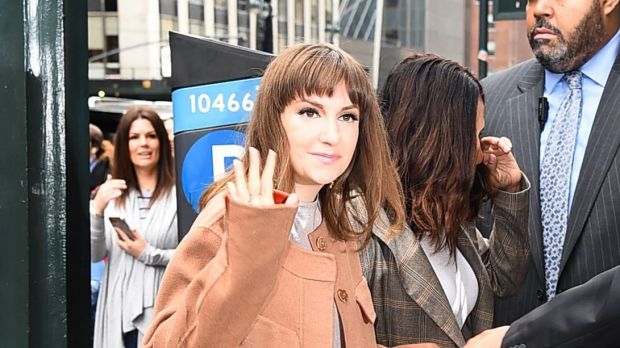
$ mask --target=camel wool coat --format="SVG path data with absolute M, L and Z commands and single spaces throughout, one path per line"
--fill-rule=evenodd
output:
M 156 301 L 155 318 L 144 339 L 144 347 L 332 347 L 333 331 L 333 307 L 335 302 L 341 321 L 342 347 L 377 347 L 373 325 L 376 317 L 366 279 L 362 275 L 357 242 L 337 240 L 331 237 L 324 223 L 309 235 L 312 251 L 302 249 L 288 240 L 297 208 L 281 204 L 258 208 L 236 203 L 221 195 L 212 200 L 197 218 L 189 233 L 180 244 L 166 272 Z M 274 196 L 276 203 L 283 203 L 286 196 L 275 191 Z

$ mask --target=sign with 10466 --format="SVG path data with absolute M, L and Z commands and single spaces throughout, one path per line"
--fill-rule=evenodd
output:
M 175 146 L 180 154 L 177 164 L 180 188 L 187 203 L 197 212 L 200 198 L 206 187 L 216 180 L 229 169 L 234 159 L 242 156 L 245 137 L 243 130 L 244 126 L 249 120 L 261 78 L 252 78 L 240 80 L 181 88 L 174 91 L 172 95 L 174 118 Z

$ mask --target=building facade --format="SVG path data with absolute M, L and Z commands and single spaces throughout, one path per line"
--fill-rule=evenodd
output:
M 466 64 L 468 55 L 467 6 L 462 0 L 351 0 L 149 0 L 88 0 L 89 72 L 93 94 L 127 97 L 121 87 L 128 85 L 136 92 L 156 89 L 165 90 L 166 79 L 170 76 L 170 56 L 167 33 L 171 30 L 220 40 L 236 45 L 277 53 L 286 47 L 301 42 L 328 42 L 344 48 L 372 71 L 373 57 L 379 51 L 379 77 L 385 76 L 389 70 L 400 58 L 413 51 L 430 51 Z M 382 12 L 381 45 L 375 45 L 375 37 L 378 5 Z

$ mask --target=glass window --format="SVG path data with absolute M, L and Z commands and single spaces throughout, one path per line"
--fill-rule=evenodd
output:
M 110 36 L 106 36 L 105 43 L 106 46 L 105 49 L 108 53 L 113 50 L 117 50 L 119 48 L 118 43 L 118 36 L 114 35 Z M 106 58 L 107 62 L 114 62 L 118 63 L 119 61 L 119 55 L 120 54 L 117 53 L 109 55 Z
M 227 11 L 226 9 L 222 9 L 216 8 L 215 11 L 215 23 L 216 25 L 219 24 L 226 26 L 228 25 L 228 20 Z
M 204 21 L 204 4 L 200 2 L 198 3 L 194 3 L 194 1 L 190 1 L 189 4 L 189 18 L 201 21 Z
M 249 28 L 249 14 L 248 12 L 249 8 L 247 5 L 247 0 L 239 0 L 238 3 L 237 19 L 237 23 L 240 33 L 243 30 L 247 31 Z M 246 42 L 247 40 L 247 35 L 246 37 Z
M 318 39 L 318 4 L 317 0 L 311 0 L 311 31 L 310 29 L 311 36 L 310 40 L 314 42 L 319 40 Z
M 177 1 L 175 0 L 160 0 L 160 14 L 168 15 L 176 17 L 177 15 Z
M 237 3 L 238 12 L 239 11 L 248 11 L 249 9 L 249 0 L 238 0 Z
M 117 10 L 117 0 L 105 0 L 105 11 L 112 12 L 116 12 Z
M 102 11 L 102 4 L 100 0 L 88 0 L 87 5 L 87 10 L 90 11 Z

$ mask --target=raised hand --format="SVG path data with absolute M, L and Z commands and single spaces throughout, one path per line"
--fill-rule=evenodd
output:
M 245 169 L 241 161 L 235 160 L 233 165 L 235 176 L 235 181 L 227 182 L 228 195 L 233 201 L 254 206 L 265 206 L 274 205 L 273 194 L 273 178 L 276 161 L 276 153 L 270 149 L 261 176 L 260 169 L 260 164 L 261 160 L 259 151 L 251 146 L 249 149 L 249 160 L 248 177 L 246 180 Z M 296 195 L 291 193 L 285 203 L 287 205 L 296 205 L 298 202 Z
M 481 145 L 483 153 L 483 163 L 489 170 L 491 174 L 492 184 L 499 189 L 510 192 L 516 192 L 520 190 L 521 173 L 520 169 L 511 151 L 512 145 L 510 139 L 503 137 L 499 138 L 495 137 L 485 137 L 481 139 Z
M 122 193 L 127 187 L 125 180 L 119 179 L 112 179 L 112 175 L 108 175 L 106 181 L 100 186 L 94 199 L 93 200 L 93 207 L 96 214 L 102 214 L 108 203 L 112 200 L 120 197 Z

